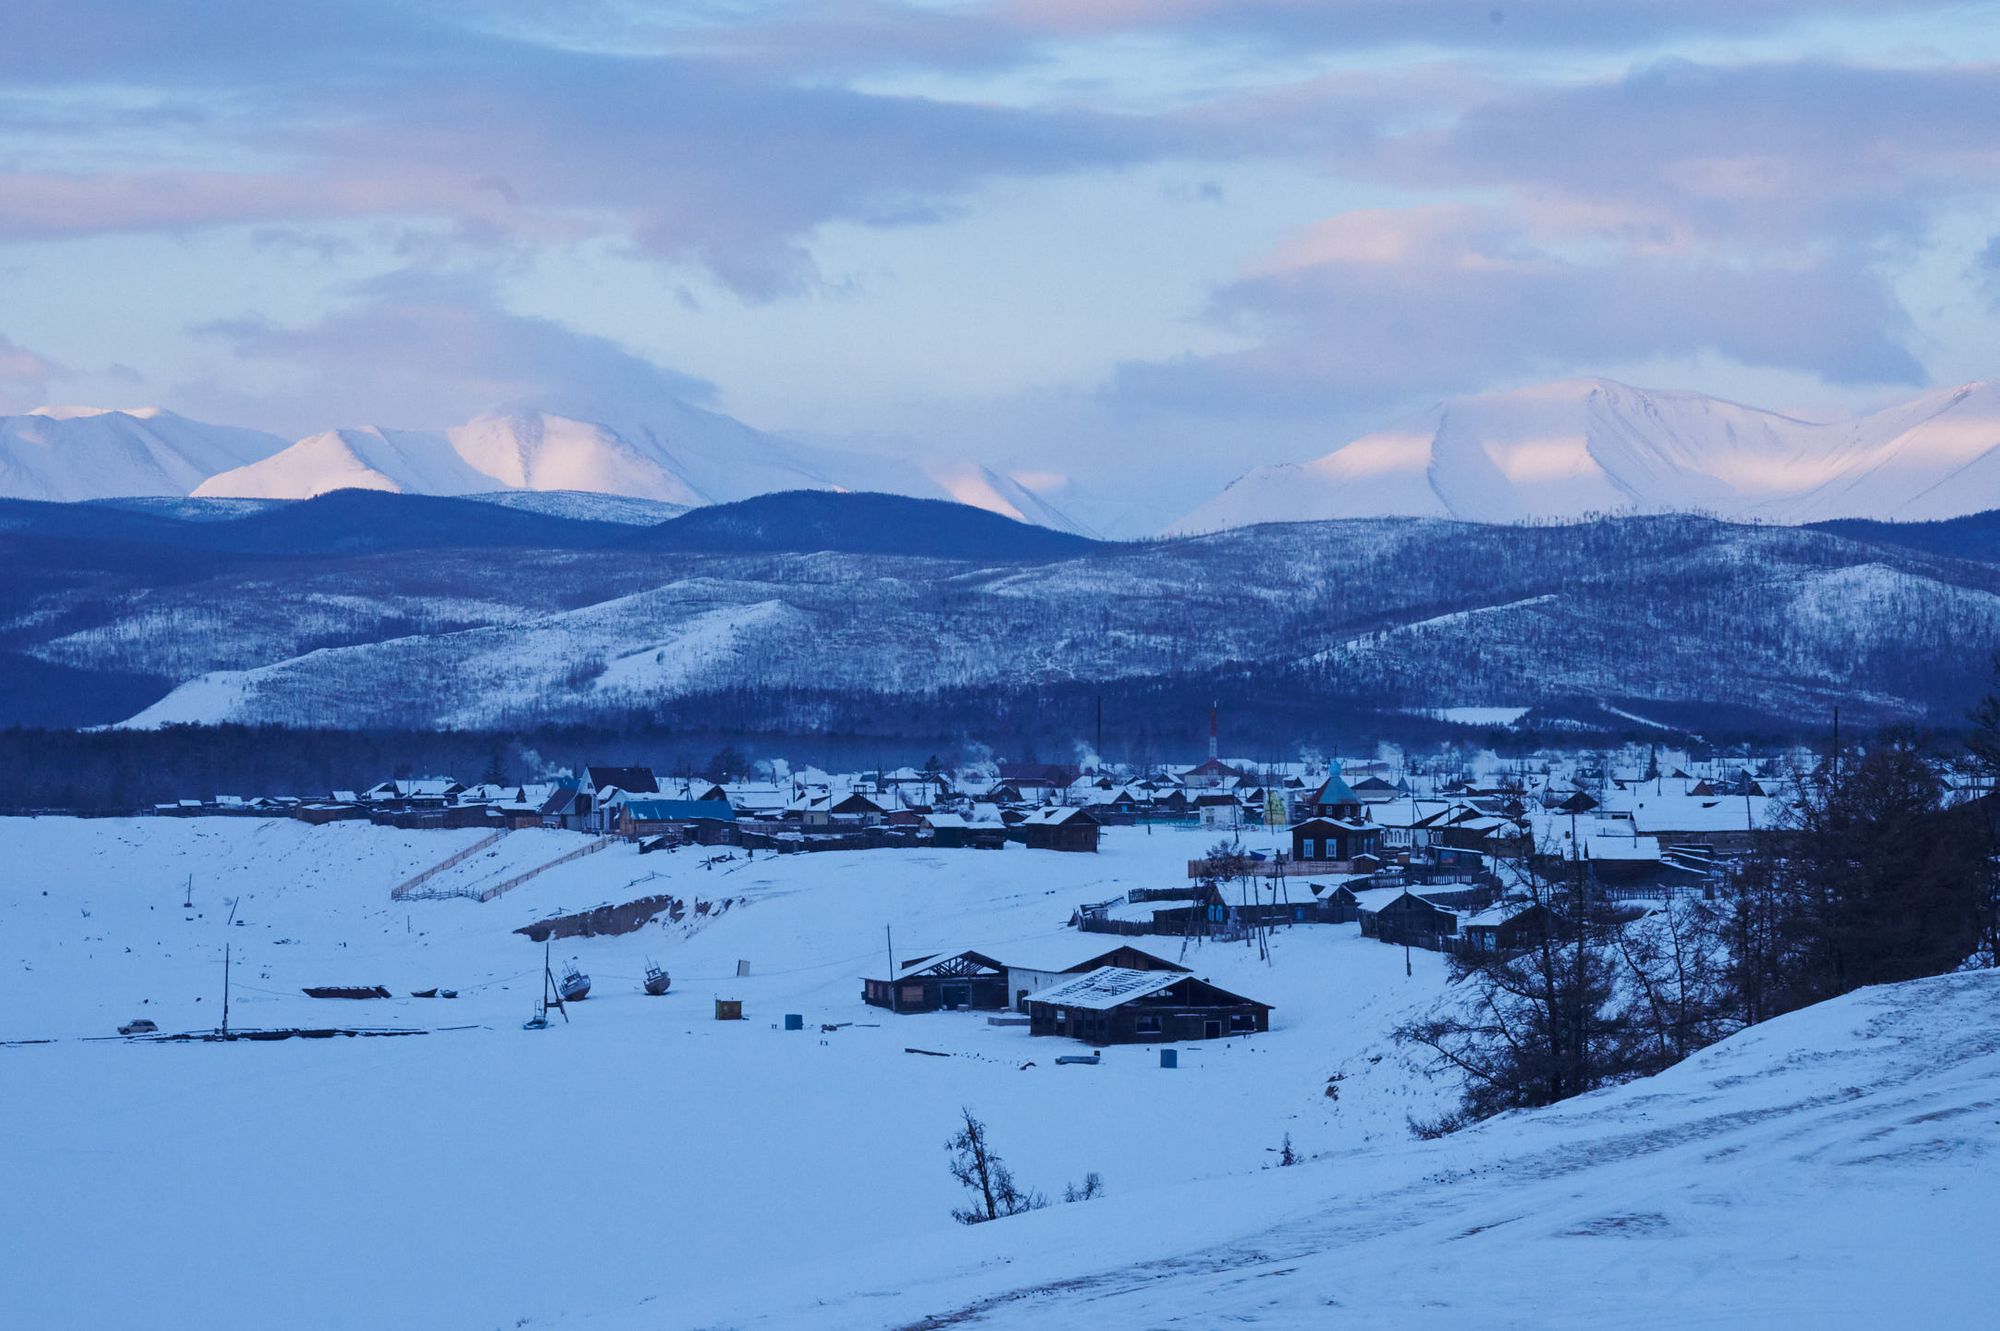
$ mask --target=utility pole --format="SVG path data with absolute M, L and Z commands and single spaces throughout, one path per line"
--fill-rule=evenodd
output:
M 230 996 L 230 973 L 231 951 L 230 945 L 225 944 L 225 982 L 220 1033 L 226 1038 L 228 1034 L 228 1020 Z
M 894 957 L 892 928 L 885 923 L 885 940 L 889 964 L 888 981 L 890 987 L 891 1005 L 892 1012 L 899 1012 L 900 990 Z

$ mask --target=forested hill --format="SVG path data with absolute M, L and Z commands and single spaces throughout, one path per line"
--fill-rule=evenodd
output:
M 1523 726 L 1696 730 L 1721 725 L 1818 726 L 1834 705 L 1859 722 L 1902 718 L 1953 726 L 1983 686 L 2000 630 L 2000 566 L 1888 539 L 1671 516 L 1523 527 L 1395 518 L 1278 525 L 1137 545 L 1105 545 L 948 504 L 871 495 L 773 495 L 636 528 L 440 498 L 342 493 L 291 505 L 252 505 L 202 521 L 76 505 L 0 506 L 0 725 L 247 721 L 323 727 L 507 727 L 685 715 L 758 732 L 885 734 L 922 714 L 952 733 L 1006 732 L 1032 710 L 1102 697 L 1129 716 L 1218 695 L 1264 717 L 1272 732 L 1304 736 L 1359 716 L 1519 716 Z

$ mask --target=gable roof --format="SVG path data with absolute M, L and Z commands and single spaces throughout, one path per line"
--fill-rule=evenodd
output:
M 1023 819 L 1022 825 L 1048 826 L 1061 826 L 1079 819 L 1094 824 L 1097 820 L 1083 807 L 1051 807 L 1036 810 Z
M 624 767 L 588 766 L 585 771 L 593 788 L 599 789 L 614 786 L 629 793 L 648 794 L 658 792 L 659 788 L 655 775 L 650 767 L 636 766 Z
M 1129 941 L 1107 944 L 1102 934 L 1082 934 L 1031 945 L 1025 958 L 1009 950 L 1009 966 L 1016 969 L 1055 973 L 1082 973 L 1102 968 L 1104 958 L 1119 952 L 1132 952 L 1147 957 L 1158 969 L 1186 974 L 1190 969 L 1132 945 Z M 1151 918 L 1151 910 L 1183 903 L 1169 902 L 1145 903 L 1147 920 Z

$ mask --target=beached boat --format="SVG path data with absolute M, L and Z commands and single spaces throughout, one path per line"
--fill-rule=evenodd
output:
M 666 971 L 653 962 L 649 961 L 644 975 L 643 984 L 644 991 L 647 995 L 656 996 L 664 995 L 670 987 L 670 977 Z
M 590 978 L 581 972 L 573 962 L 566 970 L 558 988 L 561 999 L 565 1003 L 581 1001 L 588 996 L 591 986 Z

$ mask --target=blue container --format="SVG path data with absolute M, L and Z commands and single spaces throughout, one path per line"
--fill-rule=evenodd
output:
M 788 1031 L 798 1031 L 803 1029 L 803 1019 L 802 1014 L 785 1014 L 784 1019 L 784 1029 Z
M 1171 1048 L 1162 1048 L 1160 1052 L 1160 1067 L 1164 1069 L 1175 1069 L 1178 1065 L 1178 1050 Z

